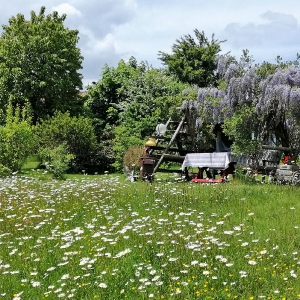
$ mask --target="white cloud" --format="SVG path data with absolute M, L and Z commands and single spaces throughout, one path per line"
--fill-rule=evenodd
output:
M 287 0 L 283 1 L 265 0 L 240 1 L 234 0 L 171 0 L 51 0 L 9 0 L 0 11 L 0 24 L 7 24 L 10 17 L 21 12 L 28 20 L 31 9 L 38 13 L 41 7 L 45 5 L 47 14 L 54 10 L 67 14 L 65 25 L 69 28 L 79 30 L 79 47 L 84 58 L 82 73 L 86 82 L 97 81 L 100 77 L 102 67 L 106 64 L 110 66 L 116 66 L 120 59 L 127 59 L 131 56 L 135 56 L 138 61 L 146 61 L 156 67 L 160 67 L 161 63 L 158 59 L 158 51 L 170 52 L 175 40 L 186 34 L 193 34 L 194 29 L 203 30 L 209 39 L 214 32 L 216 39 L 228 41 L 221 45 L 224 52 L 230 51 L 234 55 L 239 57 L 244 49 L 248 49 L 256 62 L 267 61 L 274 62 L 277 55 L 282 56 L 284 60 L 292 60 L 300 50 L 299 30 L 300 11 L 299 0 Z
M 94 35 L 93 36 L 93 32 L 87 29 L 82 29 L 80 34 L 86 35 L 88 38 L 88 44 L 87 44 L 82 48 L 84 48 L 86 53 L 100 56 L 101 55 L 113 52 L 115 52 L 115 41 L 114 36 L 110 33 L 109 33 L 102 39 L 96 39 Z
M 63 14 L 67 14 L 67 16 L 71 16 L 75 15 L 77 16 L 81 16 L 81 12 L 78 10 L 73 6 L 68 3 L 63 3 L 56 6 L 52 7 L 52 11 L 57 11 L 60 15 Z
M 235 50 L 250 49 L 250 53 L 258 63 L 265 60 L 274 62 L 277 55 L 283 56 L 285 60 L 291 60 L 296 58 L 296 54 L 299 50 L 298 36 L 300 35 L 300 30 L 298 20 L 292 14 L 288 14 L 270 11 L 267 11 L 261 15 L 261 22 L 257 23 L 248 23 L 244 24 L 238 23 L 232 23 L 227 25 L 221 35 L 227 39 L 226 46 L 227 49 Z

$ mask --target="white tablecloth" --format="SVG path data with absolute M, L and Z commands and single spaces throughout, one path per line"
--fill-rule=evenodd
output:
M 228 168 L 229 164 L 231 161 L 231 154 L 227 152 L 215 152 L 213 153 L 196 153 L 188 154 L 186 155 L 181 168 L 183 170 L 187 167 L 206 167 L 218 169 L 224 169 Z

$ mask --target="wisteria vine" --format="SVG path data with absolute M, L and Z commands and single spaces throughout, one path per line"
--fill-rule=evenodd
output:
M 225 87 L 224 89 L 212 88 L 199 88 L 197 100 L 182 104 L 182 110 L 192 122 L 197 122 L 198 126 L 202 120 L 209 120 L 213 123 L 219 123 L 226 119 L 231 117 L 245 105 L 253 108 L 253 124 L 260 121 L 260 135 L 263 143 L 272 134 L 276 136 L 277 142 L 284 146 L 293 148 L 296 152 L 300 153 L 300 67 L 291 64 L 276 67 L 274 71 L 264 75 L 260 71 L 261 66 L 257 65 L 245 69 L 242 65 L 235 61 L 231 60 L 229 56 L 224 55 L 219 57 L 217 71 Z

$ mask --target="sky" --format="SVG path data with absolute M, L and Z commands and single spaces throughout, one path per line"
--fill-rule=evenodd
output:
M 121 59 L 127 61 L 132 55 L 139 62 L 143 61 L 156 68 L 164 67 L 158 57 L 158 52 L 172 53 L 172 46 L 176 40 L 187 34 L 193 35 L 194 30 L 204 31 L 205 35 L 210 39 L 213 34 L 218 41 L 227 40 L 221 44 L 222 53 L 229 52 L 237 58 L 241 56 L 243 49 L 248 49 L 256 64 L 265 61 L 275 63 L 278 55 L 285 61 L 294 60 L 300 51 L 300 5 L 299 0 L 191 0 L 46 0 L 9 0 L 0 8 L 0 25 L 7 25 L 9 18 L 18 14 L 22 14 L 29 20 L 31 11 L 39 12 L 42 6 L 46 6 L 46 15 L 56 11 L 60 14 L 66 13 L 65 27 L 79 30 L 79 41 L 77 47 L 81 49 L 81 54 L 84 58 L 80 72 L 83 76 L 83 83 L 84 87 L 101 78 L 102 69 L 105 64 L 115 68 Z

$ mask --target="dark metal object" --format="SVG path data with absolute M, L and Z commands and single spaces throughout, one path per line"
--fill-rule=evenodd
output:
M 276 170 L 275 175 L 275 179 L 276 183 L 281 184 L 286 184 L 299 185 L 300 183 L 300 167 L 296 165 L 279 165 Z

